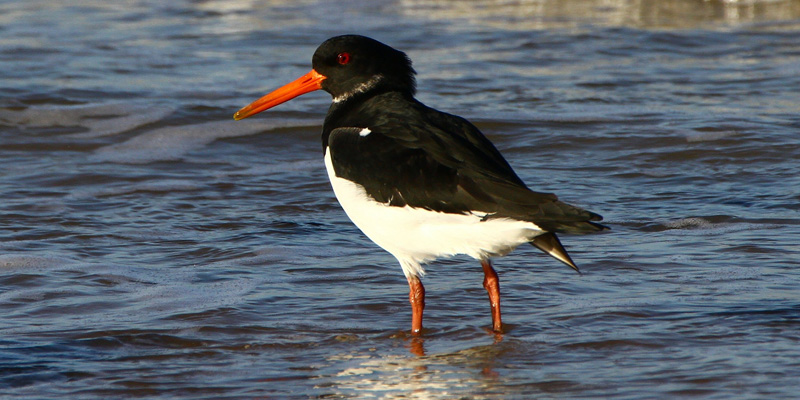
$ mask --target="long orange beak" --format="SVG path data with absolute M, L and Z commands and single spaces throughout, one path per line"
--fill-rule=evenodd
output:
M 233 117 L 237 121 L 251 116 L 278 105 L 306 93 L 321 89 L 321 83 L 326 77 L 312 69 L 310 72 L 294 81 L 281 87 L 246 106 L 235 113 Z

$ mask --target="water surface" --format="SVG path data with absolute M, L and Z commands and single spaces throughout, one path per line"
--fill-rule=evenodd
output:
M 800 299 L 797 293 L 800 226 L 800 1 L 701 2 L 547 1 L 478 3 L 410 1 L 355 2 L 347 6 L 311 1 L 73 2 L 66 4 L 41 1 L 0 2 L 0 357 L 0 397 L 7 398 L 515 398 L 792 398 L 800 371 Z M 426 329 L 422 339 L 411 339 L 407 286 L 396 260 L 368 241 L 347 219 L 332 195 L 321 158 L 320 126 L 330 100 L 326 93 L 309 94 L 252 119 L 234 123 L 231 113 L 266 92 L 309 71 L 312 52 L 326 37 L 361 32 L 409 52 L 419 74 L 419 98 L 433 107 L 470 118 L 486 133 L 530 186 L 604 215 L 611 232 L 561 238 L 585 274 L 581 276 L 528 246 L 494 262 L 501 279 L 506 335 L 489 335 L 490 316 L 479 263 L 460 257 L 428 265 Z

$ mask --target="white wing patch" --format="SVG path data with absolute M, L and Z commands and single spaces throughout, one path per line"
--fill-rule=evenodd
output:
M 368 136 L 371 132 L 372 131 L 368 128 L 363 128 L 359 133 L 359 135 L 362 137 L 364 137 Z

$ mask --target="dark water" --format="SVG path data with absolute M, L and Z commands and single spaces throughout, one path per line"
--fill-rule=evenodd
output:
M 483 398 L 794 398 L 800 382 L 800 1 L 593 1 L 469 2 L 360 1 L 344 6 L 314 1 L 44 2 L 0 1 L 0 398 L 415 398 L 424 399 Z M 581 276 L 526 246 L 495 262 L 501 277 L 507 334 L 489 335 L 490 316 L 479 264 L 464 257 L 429 265 L 426 330 L 422 340 L 410 339 L 407 285 L 396 261 L 362 236 L 341 211 L 330 190 L 321 158 L 319 130 L 330 97 L 314 92 L 253 119 L 234 123 L 231 113 L 262 94 L 309 71 L 312 51 L 327 37 L 348 32 L 367 34 L 409 52 L 419 73 L 420 99 L 434 107 L 470 118 L 495 142 L 528 185 L 605 215 L 612 232 L 562 239 L 585 273 Z

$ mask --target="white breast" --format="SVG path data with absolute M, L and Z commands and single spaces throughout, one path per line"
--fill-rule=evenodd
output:
M 325 149 L 325 164 L 335 195 L 348 216 L 361 231 L 374 242 L 397 258 L 407 276 L 424 275 L 424 270 L 420 264 L 441 257 L 464 254 L 480 260 L 493 256 L 506 254 L 519 245 L 530 241 L 536 236 L 544 232 L 533 223 L 501 218 L 482 220 L 483 213 L 476 215 L 451 214 L 410 207 L 397 207 L 378 202 L 368 196 L 364 188 L 356 183 L 336 176 L 334 170 L 329 149 Z

